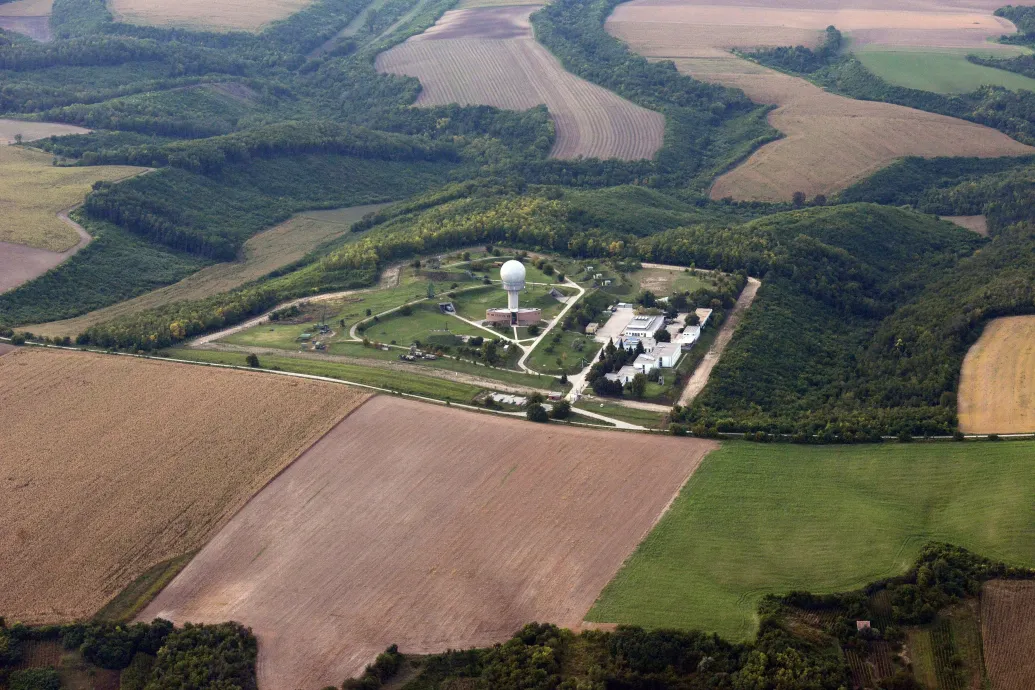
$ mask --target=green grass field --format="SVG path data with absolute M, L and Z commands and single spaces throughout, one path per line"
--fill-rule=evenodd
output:
M 573 374 L 585 368 L 583 363 L 592 361 L 601 347 L 592 337 L 573 331 L 561 331 L 559 325 L 533 350 L 526 364 L 537 372 L 558 375 L 562 373 Z M 582 350 L 574 349 L 577 342 L 582 342 Z M 554 342 L 555 333 L 561 336 L 559 342 Z
M 263 368 L 334 378 L 355 383 L 389 389 L 395 391 L 456 402 L 469 403 L 482 389 L 476 386 L 440 378 L 425 377 L 405 371 L 398 371 L 333 362 L 282 356 L 262 355 L 259 359 Z M 202 362 L 246 366 L 246 354 L 240 353 L 175 348 L 164 351 L 171 358 Z
M 380 319 L 378 323 L 370 324 L 364 332 L 364 336 L 372 340 L 387 343 L 392 343 L 407 346 L 418 340 L 423 344 L 435 343 L 453 345 L 458 343 L 443 341 L 455 339 L 448 337 L 463 335 L 493 337 L 490 332 L 471 325 L 453 316 L 441 313 L 437 305 L 437 300 L 428 303 L 414 306 L 408 316 L 399 311 Z
M 633 408 L 610 402 L 602 402 L 598 399 L 590 400 L 584 399 L 575 405 L 576 408 L 582 409 L 625 422 L 651 428 L 660 428 L 663 417 L 660 413 L 647 410 Z
M 705 459 L 668 512 L 605 589 L 586 619 L 658 627 L 698 628 L 734 639 L 750 639 L 756 628 L 755 608 L 762 595 L 801 589 L 822 593 L 854 589 L 883 577 L 904 572 L 927 540 L 950 541 L 993 559 L 1035 566 L 1035 442 L 901 444 L 825 447 L 729 442 Z
M 948 94 L 970 92 L 983 85 L 995 85 L 1015 90 L 1020 89 L 1035 90 L 1035 80 L 1015 73 L 971 63 L 966 60 L 967 53 L 976 51 L 961 49 L 941 49 L 935 50 L 905 49 L 884 50 L 875 48 L 858 51 L 855 55 L 867 69 L 890 83 L 904 87 Z M 1005 47 L 991 51 L 984 51 L 982 55 L 1009 57 L 1024 50 L 1012 51 Z

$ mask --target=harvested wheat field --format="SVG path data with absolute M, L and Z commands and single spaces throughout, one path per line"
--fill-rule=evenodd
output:
M 981 601 L 981 620 L 985 665 L 994 690 L 1030 690 L 1035 687 L 1035 597 L 1035 581 L 992 580 L 983 587 Z
M 0 146 L 16 143 L 16 135 L 21 135 L 23 142 L 29 142 L 53 136 L 59 136 L 89 133 L 91 130 L 76 126 L 58 123 L 32 122 L 0 118 Z M 1 9 L 10 5 L 0 5 Z
M 53 0 L 17 0 L 13 2 L 0 4 L 0 29 L 25 35 L 35 40 L 45 42 L 53 39 L 49 21 L 52 8 Z M 4 134 L 0 133 L 0 144 Z
M 632 160 L 652 157 L 663 143 L 664 115 L 635 105 L 607 90 L 579 78 L 564 70 L 558 60 L 533 38 L 529 17 L 536 7 L 520 6 L 448 11 L 431 29 L 378 56 L 376 66 L 381 72 L 418 77 L 423 89 L 415 105 L 480 104 L 521 111 L 545 103 L 555 123 L 556 139 L 550 156 L 567 160 L 580 156 Z
M 982 236 L 987 237 L 989 233 L 986 216 L 982 215 L 975 215 L 973 216 L 942 216 L 942 220 L 948 221 Z
M 365 394 L 341 385 L 276 376 L 89 353 L 28 348 L 0 356 L 0 423 L 5 451 L 0 454 L 0 575 L 0 616 L 29 623 L 57 622 L 89 617 L 136 578 L 156 564 L 199 548 L 256 492 L 365 398 Z
M 318 687 L 335 684 L 357 673 L 391 642 L 407 653 L 425 653 L 502 642 L 524 623 L 539 620 L 570 626 L 579 624 L 599 593 L 658 518 L 714 442 L 549 426 L 381 396 L 370 400 L 302 456 L 245 507 L 143 612 L 142 619 L 160 616 L 179 622 L 236 620 L 252 627 L 259 640 L 259 684 L 263 688 Z
M 383 208 L 386 204 L 372 204 L 335 210 L 335 221 L 324 221 L 304 214 L 256 235 L 244 243 L 242 260 L 217 264 L 203 269 L 176 283 L 123 302 L 70 319 L 48 323 L 24 326 L 23 330 L 49 337 L 73 337 L 94 325 L 141 311 L 181 301 L 201 299 L 229 291 L 246 283 L 264 276 L 303 257 L 324 242 L 347 233 L 352 223 L 359 220 L 367 213 Z
M 208 0 L 110 0 L 109 6 L 118 21 L 130 23 L 168 27 L 181 27 L 217 31 L 257 31 L 274 21 L 286 18 L 310 5 L 313 0 L 222 0 L 215 2 Z
M 827 26 L 831 19 L 821 12 L 825 18 L 796 21 L 792 18 L 815 11 L 773 9 L 752 7 L 720 7 L 662 0 L 638 0 L 619 6 L 607 22 L 607 30 L 646 56 L 672 58 L 678 69 L 702 80 L 742 89 L 754 102 L 779 106 L 768 116 L 771 124 L 786 136 L 759 149 L 743 163 L 715 181 L 711 197 L 756 201 L 787 201 L 799 190 L 809 196 L 834 194 L 905 155 L 992 157 L 1035 154 L 1035 150 L 989 127 L 886 103 L 859 101 L 831 94 L 805 80 L 769 69 L 728 53 L 734 47 L 746 48 L 794 43 L 815 44 L 819 37 L 818 28 Z M 934 26 L 950 25 L 956 14 L 946 13 Z M 854 28 L 867 25 L 858 19 Z M 971 19 L 979 15 L 961 14 Z
M 987 324 L 979 340 L 971 347 L 963 363 L 958 396 L 958 413 L 960 429 L 967 433 L 1022 433 L 1035 432 L 1035 316 L 1016 316 L 996 319 Z

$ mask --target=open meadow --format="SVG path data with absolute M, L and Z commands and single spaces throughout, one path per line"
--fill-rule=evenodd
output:
M 326 686 L 358 672 L 388 645 L 396 642 L 403 653 L 427 653 L 502 642 L 523 624 L 535 620 L 577 626 L 599 592 L 647 532 L 704 455 L 717 446 L 713 442 L 546 426 L 380 396 L 363 405 L 258 494 L 140 615 L 195 622 L 235 620 L 251 626 L 260 641 L 259 685 L 268 688 Z
M 730 50 L 793 44 L 816 45 L 822 30 L 831 23 L 848 32 L 859 42 L 859 31 L 872 31 L 867 42 L 940 43 L 943 35 L 1004 33 L 1003 20 L 984 13 L 938 12 L 929 15 L 912 11 L 817 9 L 791 2 L 785 7 L 756 7 L 734 2 L 729 6 L 667 0 L 638 0 L 618 6 L 607 22 L 607 30 L 647 57 L 673 59 L 678 69 L 698 79 L 744 90 L 754 102 L 779 106 L 769 115 L 770 124 L 786 136 L 757 150 L 745 162 L 714 181 L 710 197 L 754 201 L 788 201 L 797 190 L 809 196 L 830 195 L 871 174 L 904 156 L 961 156 L 992 157 L 1030 154 L 1034 150 L 990 128 L 953 118 L 886 103 L 860 101 L 831 94 L 801 78 L 790 76 L 734 56 Z M 916 26 L 936 27 L 932 34 L 913 35 Z
M 44 324 L 25 326 L 26 331 L 49 337 L 73 337 L 96 324 L 141 311 L 185 300 L 201 299 L 231 290 L 300 259 L 324 242 L 346 234 L 352 223 L 359 220 L 367 213 L 382 208 L 384 203 L 339 209 L 332 212 L 313 212 L 320 215 L 302 214 L 273 228 L 260 233 L 245 242 L 241 260 L 209 266 L 177 283 L 75 318 Z
M 966 433 L 1022 433 L 1035 432 L 1035 316 L 1015 316 L 996 319 L 987 324 L 980 338 L 969 350 L 962 367 L 958 397 L 959 428 Z
M 905 572 L 926 540 L 950 541 L 994 559 L 1022 565 L 1035 565 L 1035 543 L 1031 538 L 1035 507 L 1030 500 L 1035 484 L 1031 461 L 1035 448 L 1031 442 L 909 444 L 822 447 L 729 442 L 708 457 L 681 492 L 676 502 L 597 600 L 587 620 L 659 627 L 699 628 L 735 639 L 749 639 L 757 629 L 756 607 L 763 594 L 803 590 L 821 593 L 845 591 L 878 579 Z
M 517 6 L 448 11 L 431 29 L 378 56 L 376 64 L 380 72 L 418 77 L 423 87 L 416 105 L 480 104 L 521 111 L 545 103 L 553 119 L 557 136 L 550 156 L 565 159 L 580 156 L 632 160 L 652 157 L 662 145 L 665 125 L 663 114 L 634 105 L 598 85 L 591 84 L 565 71 L 556 58 L 534 39 L 528 17 L 537 8 Z
M 364 393 L 341 385 L 251 373 L 78 352 L 30 349 L 9 353 L 0 358 L 0 424 L 4 438 L 0 462 L 0 556 L 0 615 L 11 621 L 42 623 L 88 618 L 150 568 L 200 548 L 250 498 L 302 452 L 366 398 Z
M 257 31 L 274 21 L 286 18 L 310 5 L 313 0 L 221 0 L 215 3 L 208 0 L 109 0 L 110 9 L 118 21 L 155 26 L 187 28 L 212 31 Z
M 8 146 L 0 146 L 0 208 L 4 208 L 4 221 L 0 228 L 0 242 L 14 243 L 56 252 L 63 252 L 75 246 L 80 240 L 75 228 L 58 218 L 58 213 L 82 202 L 94 182 L 100 180 L 117 180 L 139 173 L 142 169 L 125 166 L 71 167 L 53 167 L 50 154 Z
M 985 662 L 992 690 L 1028 690 L 1035 687 L 1035 657 L 1032 653 L 1035 647 L 1035 581 L 1021 581 L 996 580 L 986 584 L 981 594 L 981 617 Z

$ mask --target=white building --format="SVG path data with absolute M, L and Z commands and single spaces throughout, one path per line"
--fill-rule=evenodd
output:
M 620 382 L 623 386 L 632 381 L 636 374 L 641 373 L 631 365 L 624 366 L 617 372 L 605 374 L 607 380 Z
M 674 368 L 678 363 L 682 355 L 682 349 L 679 343 L 660 343 L 651 351 L 651 356 L 655 358 L 659 367 L 664 368 Z
M 631 338 L 650 339 L 654 339 L 656 333 L 665 327 L 664 317 L 660 315 L 638 315 L 633 317 L 623 331 L 622 334 L 623 339 Z

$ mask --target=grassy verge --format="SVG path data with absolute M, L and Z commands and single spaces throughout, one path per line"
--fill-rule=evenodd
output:
M 662 427 L 663 415 L 657 412 L 633 408 L 610 402 L 605 402 L 599 399 L 595 399 L 591 401 L 582 400 L 575 407 L 629 423 L 655 429 Z
M 748 639 L 754 634 L 756 605 L 764 594 L 804 590 L 821 593 L 849 590 L 904 571 L 927 540 L 949 541 L 993 558 L 1023 565 L 1035 565 L 1035 506 L 1030 499 L 1035 487 L 1031 461 L 1035 448 L 1031 442 L 910 444 L 822 447 L 727 442 L 708 458 L 683 489 L 673 506 L 604 591 L 588 615 L 587 620 L 713 631 L 732 639 Z
M 259 358 L 263 368 L 334 378 L 360 384 L 374 386 L 400 392 L 455 402 L 468 403 L 483 389 L 476 386 L 439 378 L 425 377 L 405 371 L 396 371 L 380 368 L 371 368 L 355 365 L 279 356 L 264 355 Z M 169 357 L 200 362 L 246 366 L 245 354 L 237 353 L 174 348 L 164 351 Z
M 190 561 L 197 552 L 192 552 L 166 560 L 156 565 L 137 578 L 113 599 L 94 615 L 95 620 L 122 622 L 130 620 L 140 612 Z
M 526 362 L 529 367 L 541 373 L 559 375 L 563 373 L 571 375 L 579 372 L 584 368 L 584 364 L 592 361 L 601 347 L 592 337 L 575 331 L 562 331 L 558 329 L 552 332 L 537 345 Z M 576 349 L 580 342 L 582 349 Z

